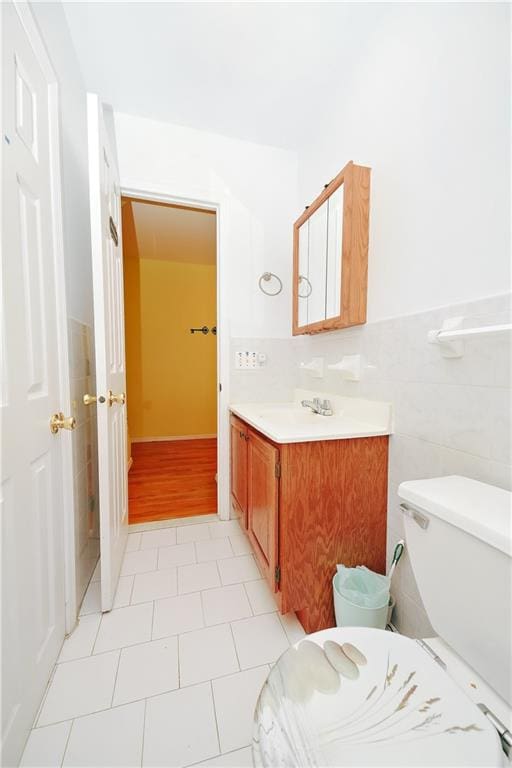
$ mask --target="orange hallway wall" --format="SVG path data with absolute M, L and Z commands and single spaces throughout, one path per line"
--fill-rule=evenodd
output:
M 123 209 L 123 236 L 128 425 L 131 438 L 213 435 L 217 432 L 216 337 L 212 335 L 190 334 L 190 328 L 205 324 L 210 327 L 216 324 L 216 267 L 212 265 L 173 262 L 162 258 L 154 259 L 140 258 L 138 250 L 131 204 L 124 204 Z

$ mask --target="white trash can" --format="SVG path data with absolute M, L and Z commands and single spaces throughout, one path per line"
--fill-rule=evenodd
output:
M 385 629 L 388 621 L 389 600 L 389 595 L 387 595 L 385 601 L 381 606 L 375 607 L 366 607 L 362 605 L 358 605 L 344 597 L 339 590 L 337 581 L 339 575 L 338 571 L 333 578 L 333 592 L 336 623 L 338 627 L 347 626 L 359 626 Z

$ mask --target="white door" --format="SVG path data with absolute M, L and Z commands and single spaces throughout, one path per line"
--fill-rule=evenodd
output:
M 94 306 L 98 436 L 101 583 L 101 611 L 109 611 L 112 607 L 127 539 L 128 519 L 127 484 L 127 441 L 125 390 L 124 313 L 119 176 L 114 153 L 109 141 L 101 103 L 96 95 L 88 94 L 89 167 Z
M 1 4 L 2 26 L 2 345 L 0 400 L 2 427 L 0 503 L 2 531 L 2 765 L 16 765 L 65 635 L 64 488 L 69 481 L 65 469 L 69 458 L 71 434 L 63 429 L 50 433 L 50 417 L 69 406 L 69 388 L 65 389 L 68 362 L 65 323 L 58 149 L 59 145 L 55 79 L 28 8 L 8 2 Z

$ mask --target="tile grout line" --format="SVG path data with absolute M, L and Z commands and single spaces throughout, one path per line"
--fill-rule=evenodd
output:
M 139 533 L 143 533 L 148 531 L 173 529 L 182 528 L 186 528 L 201 524 L 214 524 L 218 522 L 224 522 L 219 519 L 218 513 L 206 512 L 182 517 L 170 517 L 159 520 L 148 521 L 145 523 L 133 523 L 128 526 L 138 530 L 131 531 L 132 534 Z
M 136 574 L 133 574 L 133 578 L 131 587 L 130 592 L 128 606 L 132 605 L 133 594 L 135 587 L 135 582 Z
M 220 755 L 222 754 L 221 743 L 217 712 L 215 701 L 215 697 L 213 687 L 213 680 L 209 680 L 212 699 L 212 703 L 215 722 L 217 736 L 218 750 L 218 754 Z
M 221 571 L 218 564 L 218 560 L 215 560 L 216 569 L 218 574 L 219 580 L 219 586 L 223 587 L 224 586 L 230 586 L 223 583 Z
M 144 700 L 144 706 L 143 725 L 142 734 L 141 755 L 141 759 L 140 764 L 142 768 L 144 761 L 144 754 L 145 732 L 146 724 L 147 702 L 147 697 Z
M 180 656 L 180 638 L 178 634 L 176 637 L 177 658 L 178 680 L 178 690 L 182 689 L 181 682 L 181 677 Z
M 117 684 L 118 675 L 119 671 L 121 657 L 122 651 L 124 649 L 119 649 L 118 654 L 118 658 L 116 667 L 116 671 L 114 679 L 114 684 L 113 686 L 111 700 L 110 709 L 113 707 L 114 697 Z
M 89 656 L 91 656 L 95 655 L 94 652 L 99 633 L 102 623 L 103 619 L 103 615 L 101 611 L 99 611 L 100 620 L 98 623 L 97 631 L 96 631 L 94 639 Z
M 38 727 L 38 723 L 45 703 L 48 695 L 49 690 L 55 676 L 56 671 L 57 667 L 57 662 L 55 662 L 49 676 L 42 698 L 35 716 L 31 730 Z
M 202 594 L 202 591 L 199 591 L 199 596 L 201 608 L 201 612 L 203 625 L 203 628 L 207 628 L 206 619 Z M 193 631 L 198 631 L 196 630 L 190 630 Z M 180 633 L 183 634 L 188 634 L 186 633 Z
M 224 752 L 220 752 L 219 756 L 215 756 L 212 758 L 207 758 L 207 760 L 216 759 L 219 757 L 224 757 L 229 755 L 233 755 L 237 753 L 246 749 L 251 749 L 251 755 L 252 753 L 252 742 L 251 744 L 231 750 Z M 202 765 L 205 762 L 202 760 L 188 765 L 186 768 L 195 768 Z
M 144 701 L 148 701 L 166 695 L 198 686 L 204 685 L 215 680 L 221 680 L 232 676 L 238 674 L 267 666 L 277 663 L 273 661 L 260 663 L 253 666 L 249 666 L 234 672 L 230 672 L 213 678 L 209 678 L 186 685 L 169 689 L 160 693 L 149 695 L 151 696 L 142 697 L 111 706 L 78 715 L 74 717 L 70 717 L 48 723 L 43 726 L 39 726 L 30 730 L 41 730 L 47 727 L 81 719 L 93 715 L 107 712 Z
M 232 622 L 229 622 L 229 627 L 234 649 L 235 649 L 235 653 L 239 669 L 238 671 L 241 673 L 242 669 L 238 652 L 238 650 L 235 638 L 232 625 Z
M 63 766 L 70 740 L 75 721 L 74 717 L 71 722 L 71 724 L 67 738 L 64 750 L 60 764 L 60 766 Z
M 150 638 L 149 642 L 151 642 L 153 639 L 154 618 L 155 614 L 155 600 L 153 600 L 152 603 L 152 612 L 151 623 L 150 634 Z
M 247 590 L 246 585 L 247 582 L 242 582 L 243 586 L 244 592 L 247 598 L 251 612 L 252 616 L 256 616 L 251 602 L 249 594 Z
M 206 539 L 196 541 L 184 542 L 177 544 L 159 546 L 153 547 L 143 550 L 133 550 L 129 552 L 125 552 L 125 555 L 135 552 L 147 552 L 157 550 L 157 563 L 156 567 L 145 571 L 139 571 L 131 573 L 126 573 L 122 576 L 138 575 L 165 569 L 171 567 L 180 567 L 185 565 L 200 564 L 203 562 L 211 562 L 218 559 L 227 559 L 254 556 L 254 552 L 251 547 L 249 552 L 237 554 L 234 552 L 230 534 L 222 537 Z M 162 568 L 159 566 L 160 558 L 160 551 L 164 549 L 171 549 L 192 543 L 194 552 L 194 560 L 189 562 L 170 564 L 172 565 Z M 201 561 L 198 559 L 197 548 L 197 544 L 203 541 L 219 541 L 221 540 L 227 540 L 231 549 L 231 554 L 223 558 L 213 558 Z M 242 531 L 239 535 L 248 541 L 247 537 Z

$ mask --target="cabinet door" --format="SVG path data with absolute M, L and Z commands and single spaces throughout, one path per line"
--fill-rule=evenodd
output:
M 276 567 L 278 563 L 278 528 L 279 452 L 276 447 L 253 431 L 249 429 L 248 457 L 248 534 L 260 564 L 272 590 L 277 591 Z
M 247 460 L 248 430 L 246 425 L 237 418 L 232 416 L 231 420 L 231 491 L 232 501 L 235 508 L 241 515 L 245 529 L 247 527 Z

